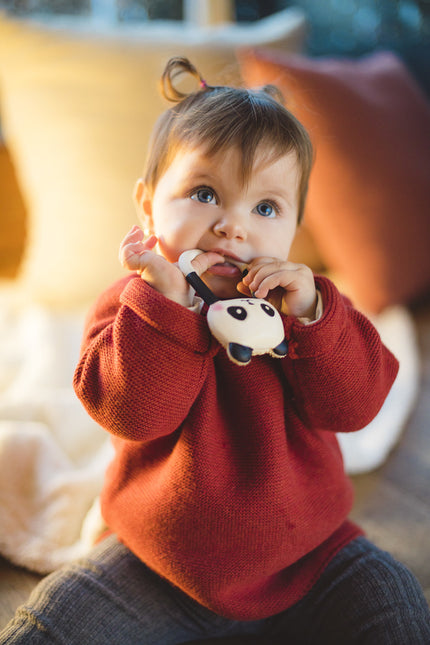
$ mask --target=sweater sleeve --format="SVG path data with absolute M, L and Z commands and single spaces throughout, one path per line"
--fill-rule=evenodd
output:
M 285 323 L 287 336 L 290 340 L 288 358 L 283 361 L 284 369 L 293 392 L 296 408 L 305 424 L 312 427 L 339 432 L 355 431 L 364 427 L 375 417 L 382 405 L 398 373 L 398 361 L 383 344 L 377 331 L 369 320 L 352 306 L 348 299 L 340 295 L 334 285 L 326 278 L 316 276 L 316 285 L 322 295 L 323 315 L 319 320 L 307 327 L 295 319 L 287 318 Z
M 122 279 L 102 295 L 89 313 L 84 331 L 80 360 L 75 372 L 74 387 L 77 395 L 91 416 L 102 426 L 112 433 L 130 440 L 149 440 L 174 432 L 186 417 L 202 386 L 209 357 L 218 349 L 211 337 L 204 317 L 169 300 L 146 284 L 139 276 Z

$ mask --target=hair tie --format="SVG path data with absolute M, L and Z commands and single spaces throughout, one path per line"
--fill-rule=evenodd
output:
M 200 82 L 200 87 L 201 89 L 205 89 L 209 86 L 207 86 L 207 82 L 203 79 L 201 79 Z

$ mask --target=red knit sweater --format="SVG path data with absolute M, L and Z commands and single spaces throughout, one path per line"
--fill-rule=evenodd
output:
M 352 490 L 344 471 L 335 432 L 357 430 L 369 423 L 380 408 L 397 373 L 397 361 L 381 343 L 380 338 L 368 320 L 352 308 L 327 279 L 317 278 L 325 312 L 320 320 L 308 327 L 289 317 L 283 319 L 290 349 L 287 358 L 254 357 L 248 366 L 235 366 L 209 333 L 204 315 L 193 313 L 156 292 L 137 276 L 122 279 L 103 294 L 90 313 L 83 341 L 82 356 L 75 375 L 75 390 L 92 417 L 114 436 L 115 456 L 108 470 L 102 498 L 103 513 L 110 528 L 146 564 L 203 605 L 224 616 L 242 620 L 254 620 L 280 612 L 304 596 L 336 552 L 361 531 L 346 519 L 352 505 Z

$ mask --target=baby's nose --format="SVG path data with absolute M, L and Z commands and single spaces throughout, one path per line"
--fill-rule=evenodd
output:
M 246 226 L 242 216 L 236 212 L 224 213 L 223 216 L 218 219 L 213 228 L 215 233 L 220 236 L 223 236 L 229 239 L 237 238 L 241 239 L 245 239 L 247 235 Z

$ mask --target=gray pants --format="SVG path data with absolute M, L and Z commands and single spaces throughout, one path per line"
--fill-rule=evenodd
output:
M 430 613 L 419 584 L 406 568 L 364 538 L 355 539 L 335 557 L 307 596 L 290 609 L 264 620 L 244 622 L 223 618 L 204 608 L 152 572 L 112 535 L 94 548 L 88 558 L 63 568 L 44 579 L 33 592 L 28 602 L 18 609 L 15 617 L 0 635 L 0 644 L 45 645 L 172 645 L 210 638 L 249 634 L 260 637 L 254 643 L 297 645 L 302 644 L 379 645 L 430 645 Z

